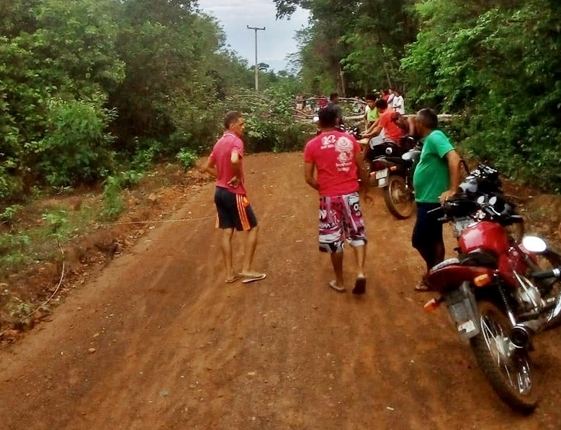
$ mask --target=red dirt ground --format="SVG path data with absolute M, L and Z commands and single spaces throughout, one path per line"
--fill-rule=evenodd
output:
M 248 190 L 262 227 L 255 268 L 267 270 L 268 279 L 252 284 L 225 285 L 219 249 L 219 233 L 214 227 L 213 187 L 211 183 L 192 191 L 183 207 L 172 215 L 173 222 L 161 224 L 108 266 L 97 279 L 77 289 L 55 312 L 50 322 L 41 324 L 20 341 L 0 351 L 0 428 L 6 430 L 121 429 L 125 430 L 186 429 L 287 429 L 466 430 L 470 429 L 555 430 L 561 426 L 560 332 L 548 332 L 537 340 L 534 356 L 536 382 L 540 386 L 541 404 L 530 417 L 519 416 L 503 405 L 483 378 L 468 347 L 457 337 L 443 309 L 427 315 L 421 305 L 432 296 L 411 291 L 421 272 L 423 263 L 409 244 L 413 220 L 397 221 L 387 211 L 379 194 L 373 206 L 365 208 L 369 239 L 367 295 L 360 297 L 336 293 L 326 286 L 332 275 L 328 258 L 317 251 L 317 197 L 303 181 L 301 154 L 263 155 L 247 157 Z M 345 264 L 351 281 L 354 261 L 349 257 Z M 454 243 L 447 228 L 449 255 Z M 236 238 L 238 261 L 240 240 Z

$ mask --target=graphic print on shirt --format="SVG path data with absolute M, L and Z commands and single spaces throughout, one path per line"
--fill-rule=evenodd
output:
M 334 148 L 337 155 L 336 167 L 338 172 L 348 172 L 354 160 L 354 156 L 353 152 L 354 148 L 353 142 L 348 138 L 344 136 L 337 137 L 333 135 L 323 136 L 321 149 Z

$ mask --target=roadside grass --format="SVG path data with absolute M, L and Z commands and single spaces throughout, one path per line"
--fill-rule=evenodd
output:
M 108 178 L 104 183 L 90 188 L 56 190 L 49 192 L 36 190 L 21 202 L 4 208 L 0 207 L 0 343 L 11 342 L 51 313 L 51 309 L 63 301 L 69 291 L 85 283 L 89 276 L 99 270 L 124 248 L 130 246 L 147 231 L 146 225 L 156 220 L 160 221 L 185 201 L 187 190 L 208 180 L 207 176 L 187 167 L 183 161 L 161 164 L 142 173 L 130 171 Z
M 21 213 L 18 217 L 0 230 L 0 281 L 11 274 L 16 273 L 34 265 L 39 265 L 60 255 L 60 249 L 62 245 L 79 235 L 86 234 L 95 228 L 97 222 L 102 218 L 103 206 L 101 199 L 89 196 L 79 198 L 74 197 L 54 199 L 49 199 L 45 202 L 32 202 L 25 207 L 20 209 Z M 77 201 L 80 207 L 76 207 Z

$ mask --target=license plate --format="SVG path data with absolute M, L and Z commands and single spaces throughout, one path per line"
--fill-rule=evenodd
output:
M 388 170 L 387 168 L 383 170 L 381 170 L 376 172 L 376 179 L 382 179 L 387 177 L 388 175 Z

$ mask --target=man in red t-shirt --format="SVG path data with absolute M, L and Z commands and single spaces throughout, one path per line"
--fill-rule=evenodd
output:
M 305 172 L 305 181 L 320 194 L 319 222 L 319 251 L 330 253 L 332 263 L 336 279 L 329 282 L 329 286 L 340 293 L 345 291 L 343 272 L 343 248 L 345 240 L 356 250 L 358 273 L 353 290 L 353 294 L 365 294 L 366 280 L 364 270 L 367 239 L 360 204 L 359 189 L 362 184 L 363 197 L 368 201 L 372 201 L 372 197 L 368 194 L 368 172 L 361 168 L 363 161 L 360 146 L 352 135 L 335 130 L 338 112 L 331 105 L 318 112 L 321 134 L 308 142 L 304 150 Z M 360 174 L 361 184 L 357 180 Z
M 403 130 L 398 125 L 395 120 L 396 113 L 393 109 L 389 109 L 386 101 L 382 99 L 378 99 L 375 103 L 375 107 L 378 111 L 379 117 L 377 124 L 361 136 L 364 138 L 369 138 L 377 137 L 391 140 L 397 144 L 399 144 L 399 140 L 404 134 Z
M 252 263 L 257 241 L 258 226 L 257 220 L 247 197 L 245 186 L 242 160 L 244 155 L 244 145 L 241 138 L 245 125 L 241 113 L 234 111 L 227 113 L 224 119 L 224 123 L 226 130 L 222 137 L 217 141 L 204 167 L 205 171 L 216 177 L 216 190 L 214 199 L 218 214 L 217 227 L 223 229 L 222 247 L 226 270 L 226 283 L 232 283 L 243 277 L 243 282 L 247 283 L 263 279 L 267 276 L 263 273 L 255 272 L 252 268 Z M 244 260 L 242 270 L 239 274 L 233 270 L 232 241 L 234 230 L 247 232 Z
M 377 145 L 382 143 L 385 140 L 390 140 L 399 146 L 400 146 L 400 138 L 404 136 L 404 132 L 399 126 L 396 121 L 396 115 L 400 115 L 392 109 L 388 109 L 388 104 L 384 99 L 380 99 L 375 102 L 375 106 L 379 114 L 379 119 L 375 125 L 364 134 L 361 136 L 365 139 L 370 139 L 369 145 L 366 145 L 364 157 L 368 159 L 368 152 Z

